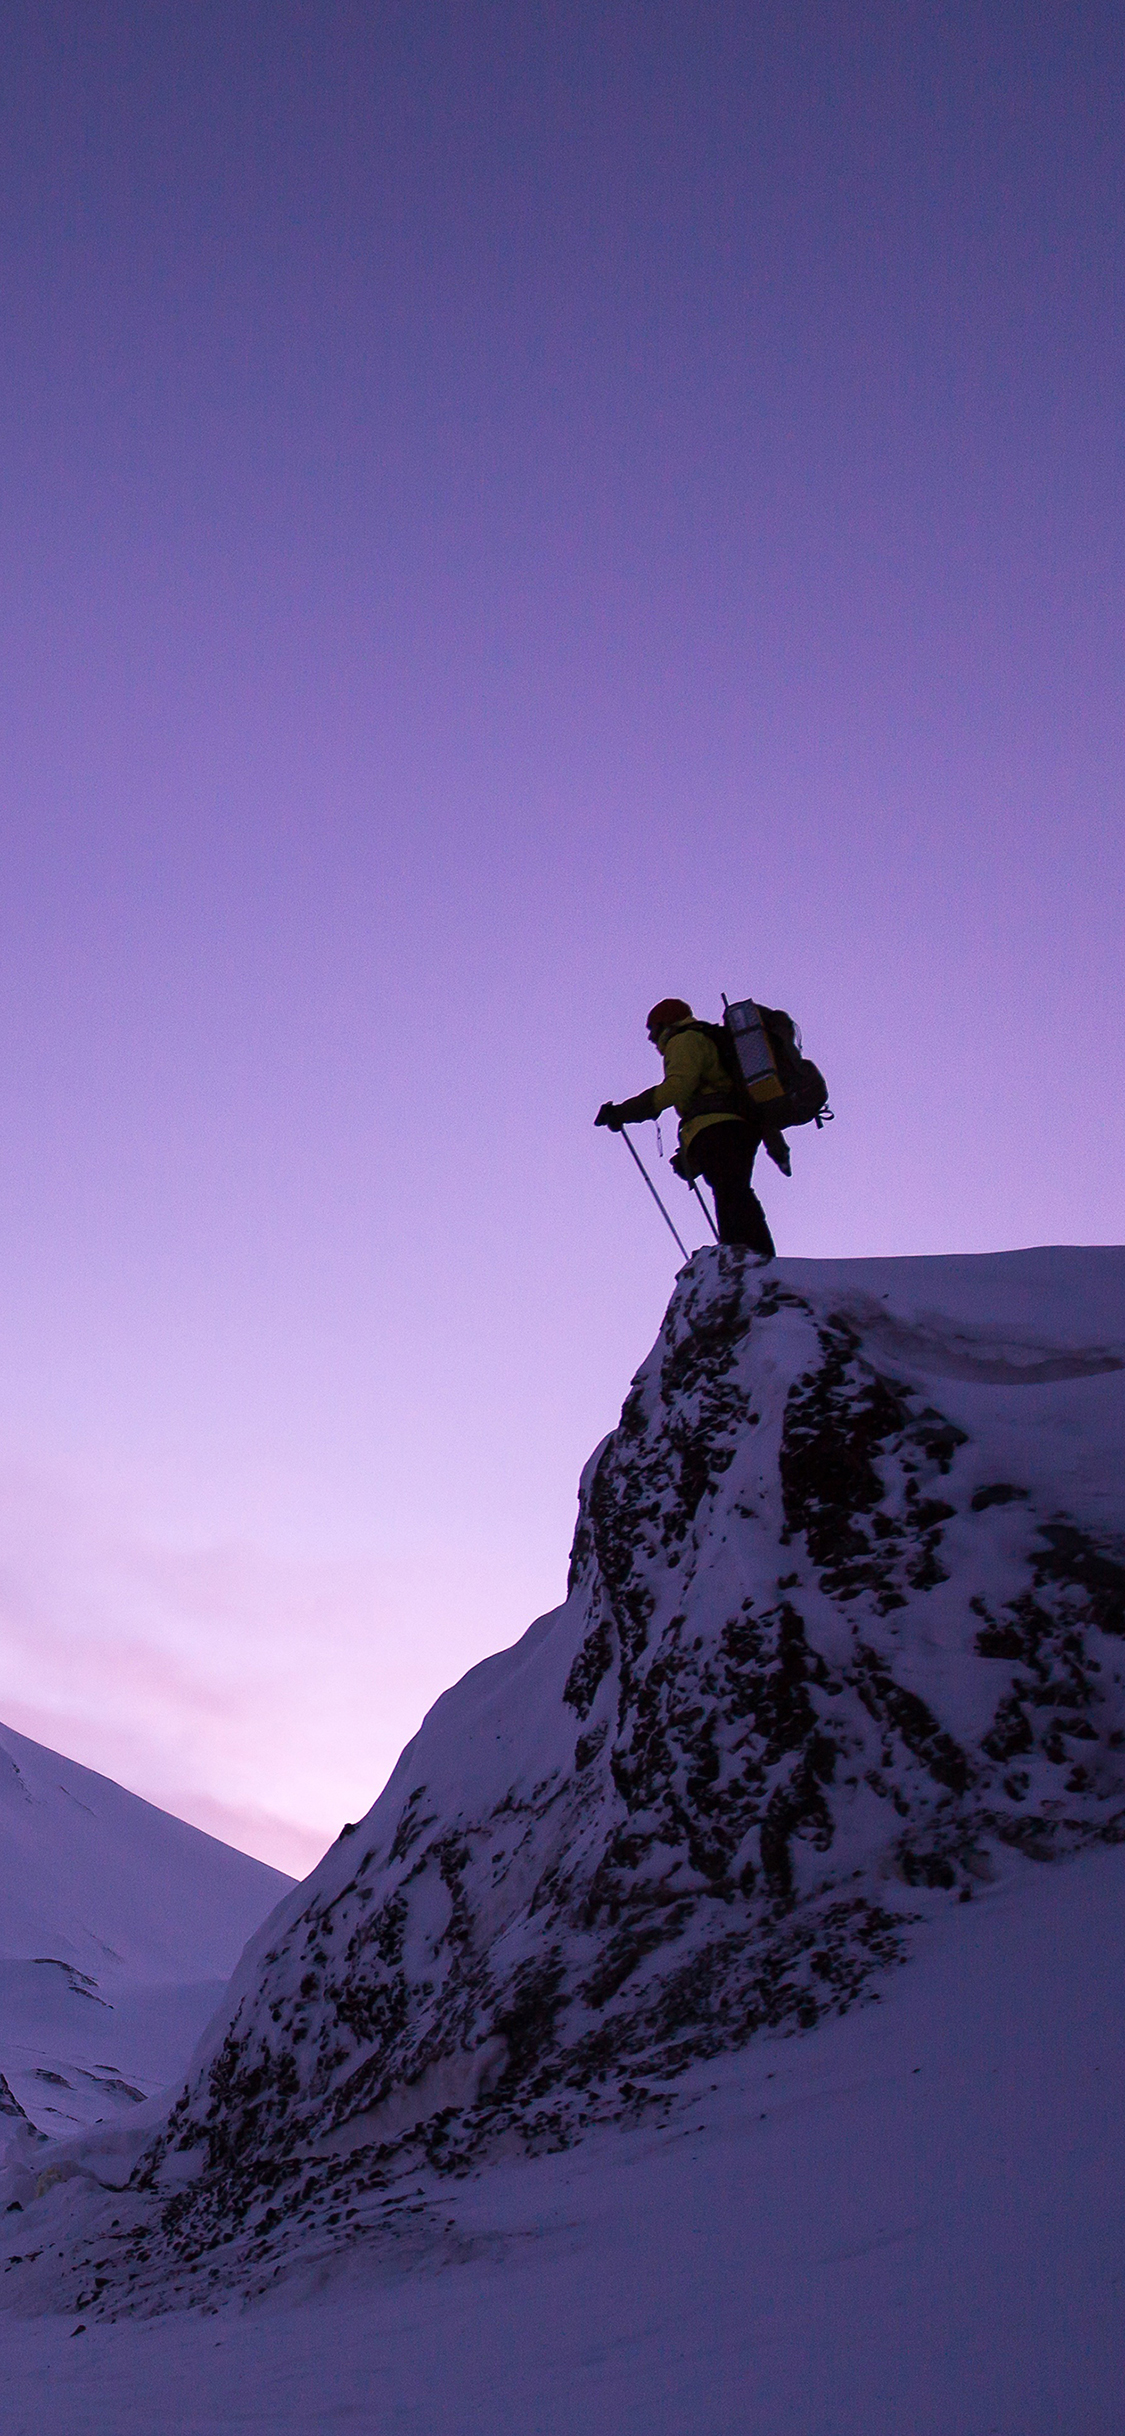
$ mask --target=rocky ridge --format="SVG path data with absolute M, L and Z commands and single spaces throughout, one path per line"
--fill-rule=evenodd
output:
M 438 1702 L 366 1820 L 344 1836 L 250 1946 L 178 2104 L 131 2169 L 128 2215 L 103 2261 L 94 2232 L 72 2265 L 78 2301 L 109 2308 L 204 2296 L 234 2267 L 265 2280 L 302 2227 L 343 2242 L 400 2199 L 403 2173 L 461 2174 L 498 2142 L 559 2146 L 600 2118 L 670 2101 L 683 2069 L 767 2031 L 799 2030 L 871 1993 L 933 1904 L 969 1900 L 1012 1855 L 1052 1860 L 1093 1839 L 1125 1841 L 1125 1551 L 1022 1480 L 997 1475 L 988 1443 L 889 1361 L 855 1309 L 730 1250 L 709 1250 L 682 1271 L 659 1340 L 583 1479 L 566 1603 Z M 1112 1353 L 1086 1371 L 1125 1367 Z

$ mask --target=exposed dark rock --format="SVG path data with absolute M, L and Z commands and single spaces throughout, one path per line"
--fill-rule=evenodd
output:
M 969 1493 L 981 1461 L 962 1428 L 868 1358 L 859 1322 L 821 1311 L 731 1250 L 698 1256 L 681 1278 L 661 1336 L 584 1485 L 566 1606 L 439 1703 L 355 1842 L 337 1845 L 272 1926 L 272 1947 L 243 1966 L 222 2035 L 136 2173 L 159 2213 L 136 2231 L 131 2271 L 144 2282 L 236 2239 L 261 2259 L 295 2213 L 385 2186 L 413 2153 L 444 2173 L 462 2172 L 501 2134 L 534 2149 L 575 2139 L 590 2122 L 658 2098 L 684 2067 L 767 2030 L 798 2029 L 855 2002 L 902 1952 L 918 1907 L 973 1892 L 1005 1846 L 1041 1859 L 1125 1833 L 1125 1693 L 1103 1654 L 1125 1630 L 1125 1564 L 1008 1480 Z M 184 2190 L 164 2188 L 178 2155 L 199 2165 Z

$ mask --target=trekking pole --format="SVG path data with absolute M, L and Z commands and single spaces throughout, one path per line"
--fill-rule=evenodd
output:
M 714 1220 L 703 1196 L 699 1189 L 696 1179 L 691 1178 L 691 1188 L 702 1209 L 716 1241 L 720 1240 L 718 1230 Z
M 639 1155 L 623 1127 L 621 1131 L 622 1137 L 660 1211 L 686 1260 L 691 1257 L 647 1171 Z

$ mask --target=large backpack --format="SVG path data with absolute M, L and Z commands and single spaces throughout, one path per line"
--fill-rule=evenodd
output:
M 731 1004 L 724 998 L 724 1018 L 721 1024 L 697 1023 L 714 1040 L 726 1070 L 746 1107 L 746 1111 L 763 1129 L 771 1132 L 814 1122 L 819 1127 L 832 1120 L 827 1083 L 818 1067 L 803 1054 L 799 1027 L 786 1011 L 766 1008 L 750 1000 Z

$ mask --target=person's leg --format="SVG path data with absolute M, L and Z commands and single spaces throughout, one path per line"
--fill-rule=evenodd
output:
M 706 1179 L 714 1192 L 719 1240 L 726 1243 L 743 1245 L 764 1257 L 774 1257 L 775 1249 L 765 1214 L 750 1182 L 757 1145 L 748 1126 L 740 1122 L 726 1122 L 705 1127 L 689 1146 L 692 1168 Z

